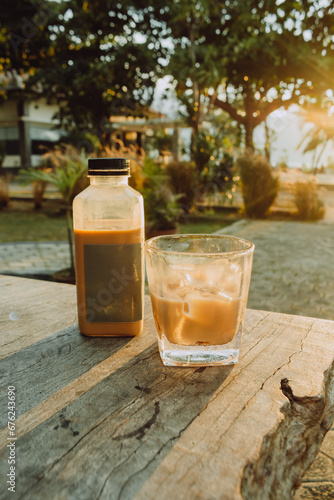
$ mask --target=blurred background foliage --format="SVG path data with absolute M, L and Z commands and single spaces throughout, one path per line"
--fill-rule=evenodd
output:
M 143 191 L 148 206 L 156 214 L 164 211 L 169 224 L 184 214 L 190 214 L 195 204 L 219 192 L 229 201 L 240 178 L 246 214 L 250 216 L 265 216 L 277 193 L 278 185 L 270 169 L 270 149 L 265 148 L 266 161 L 255 154 L 253 131 L 275 110 L 295 104 L 301 105 L 312 118 L 314 109 L 320 110 L 326 118 L 333 103 L 334 59 L 334 5 L 330 1 L 316 2 L 312 0 L 273 2 L 249 0 L 222 1 L 190 0 L 183 2 L 172 0 L 126 0 L 119 2 L 108 0 L 16 0 L 3 0 L 0 30 L 0 102 L 12 97 L 33 99 L 41 95 L 58 106 L 57 118 L 59 125 L 70 133 L 69 140 L 80 156 L 83 136 L 86 153 L 92 155 L 130 156 L 132 160 L 132 185 Z M 157 81 L 166 75 L 169 79 L 168 96 L 174 96 L 179 104 L 179 117 L 192 129 L 187 162 L 175 157 L 166 165 L 157 157 L 155 170 L 147 164 L 153 152 L 172 151 L 173 138 L 162 129 L 147 139 L 146 152 L 119 144 L 115 147 L 110 140 L 112 116 L 149 117 Z M 316 125 L 304 148 L 311 150 L 333 138 L 333 126 Z M 155 210 L 152 191 L 156 191 L 155 202 L 169 198 L 172 202 Z M 54 165 L 47 182 L 54 181 L 58 171 Z M 43 194 L 43 184 L 36 184 L 36 199 Z M 46 170 L 43 166 L 38 180 L 42 183 L 46 180 Z M 64 168 L 70 184 L 73 174 Z M 7 84 L 14 79 L 19 83 L 16 87 Z

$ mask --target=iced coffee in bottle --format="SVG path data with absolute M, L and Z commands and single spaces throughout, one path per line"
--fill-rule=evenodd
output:
M 143 253 L 144 231 L 143 197 L 128 185 L 128 178 L 130 174 L 130 160 L 123 158 L 95 158 L 88 161 L 88 174 L 91 184 L 75 198 L 73 204 L 73 218 L 74 228 L 78 319 L 80 332 L 89 336 L 131 336 L 141 333 L 143 322 L 144 272 Z

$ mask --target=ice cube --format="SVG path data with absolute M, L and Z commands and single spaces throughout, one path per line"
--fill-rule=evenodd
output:
M 165 291 L 164 296 L 167 298 L 181 299 L 183 300 L 186 295 L 194 290 L 194 289 L 191 285 L 187 280 L 179 280 L 177 281 L 170 281 L 165 284 Z
M 183 315 L 197 324 L 213 328 L 219 328 L 222 322 L 226 322 L 226 318 L 229 316 L 235 316 L 238 307 L 236 299 L 229 296 L 223 292 L 213 293 L 209 291 L 192 291 L 185 296 L 183 304 Z

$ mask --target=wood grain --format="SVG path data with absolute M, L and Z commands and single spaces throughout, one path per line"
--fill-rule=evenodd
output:
M 24 309 L 25 295 L 30 306 L 38 296 L 40 319 L 28 315 L 27 333 L 40 324 L 42 331 L 29 334 L 23 332 L 22 322 L 8 320 L 8 308 L 1 316 L 5 331 L 6 358 L 1 361 L 4 387 L 9 382 L 8 375 L 16 377 L 18 405 L 22 400 L 21 415 L 17 420 L 16 448 L 19 467 L 16 496 L 25 500 L 50 498 L 65 499 L 184 499 L 255 500 L 290 499 L 304 471 L 313 460 L 334 417 L 334 322 L 267 312 L 247 310 L 239 363 L 233 367 L 215 367 L 194 369 L 163 367 L 159 357 L 154 326 L 148 297 L 146 303 L 144 333 L 136 338 L 97 342 L 82 341 L 70 316 L 73 312 L 73 302 L 66 303 L 62 296 L 73 296 L 73 289 L 48 283 L 35 289 L 36 281 L 15 279 L 1 291 L 6 304 L 17 303 Z M 6 426 L 0 433 L 0 466 L 6 465 L 8 432 Z M 46 326 L 50 304 L 62 304 L 65 318 L 58 329 L 56 322 L 57 307 L 50 310 L 50 329 Z M 0 499 L 13 498 L 4 488 L 0 493 Z
M 0 371 L 0 386 L 4 387 L 10 385 L 16 387 L 20 394 L 16 415 L 18 417 L 37 405 L 95 366 L 131 341 L 131 337 L 121 338 L 91 338 L 81 335 L 76 325 L 52 335 L 2 360 Z M 0 408 L 6 407 L 7 402 L 7 394 L 4 390 L 0 396 Z M 4 427 L 8 421 L 0 417 L 0 428 Z
M 72 401 L 86 392 L 112 373 L 113 373 L 126 363 L 135 357 L 147 348 L 156 343 L 156 333 L 154 325 L 149 297 L 145 297 L 145 315 L 144 313 L 145 335 L 131 338 L 113 339 L 109 340 L 118 340 L 125 345 L 112 355 L 87 371 L 62 389 L 53 393 L 51 397 L 45 399 L 17 419 L 17 438 L 30 431 L 49 418 Z M 0 450 L 6 447 L 8 434 L 6 427 L 0 431 Z M 6 387 L 10 382 L 10 378 L 6 377 Z M 7 392 L 2 390 L 3 398 Z M 107 343 L 107 339 L 98 339 L 106 341 Z M 83 337 L 79 333 L 78 337 Z M 49 381 L 49 376 L 45 378 Z M 32 387 L 36 387 L 33 382 Z M 45 393 L 41 395 L 45 397 Z
M 109 498 L 123 498 L 133 494 L 150 475 L 180 436 L 205 406 L 217 389 L 231 372 L 233 368 L 193 369 L 172 369 L 162 366 L 156 343 L 71 403 L 45 422 L 17 441 L 17 451 L 20 461 L 20 476 L 19 491 L 25 499 L 48 498 L 49 491 L 57 491 L 58 498 L 74 499 Z M 4 459 L 5 449 L 0 456 L 0 460 Z M 40 458 L 36 457 L 36 449 Z
M 71 285 L 0 275 L 0 360 L 61 330 L 77 323 L 76 302 L 76 292 L 75 287 Z

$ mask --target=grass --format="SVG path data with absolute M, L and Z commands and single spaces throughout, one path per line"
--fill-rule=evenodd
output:
M 43 213 L 8 213 L 2 212 L 0 215 L 0 243 L 10 242 L 31 241 L 67 241 L 67 224 L 65 216 L 51 217 Z
M 9 208 L 0 212 L 0 243 L 30 241 L 67 241 L 67 224 L 65 215 L 60 215 L 55 207 L 46 205 L 42 211 L 34 211 L 31 202 L 22 202 L 15 204 L 11 203 Z M 180 231 L 182 234 L 199 233 L 212 233 L 230 224 L 233 220 L 227 222 L 222 216 L 214 215 L 207 217 L 199 216 L 197 220 L 193 218 L 188 222 L 180 224 Z
M 191 222 L 187 224 L 180 224 L 180 234 L 189 234 L 208 233 L 206 234 L 212 233 L 229 225 L 230 225 L 230 221 L 228 224 L 226 221 L 220 223 L 216 221 L 201 221 L 196 222 Z
M 204 212 L 201 212 L 194 216 L 195 215 L 190 216 L 188 221 L 181 222 L 179 225 L 181 234 L 190 234 L 207 233 L 209 234 L 219 230 L 231 224 L 236 221 L 236 216 L 232 214 L 228 215 L 217 212 L 216 214 L 213 210 L 208 210 Z

